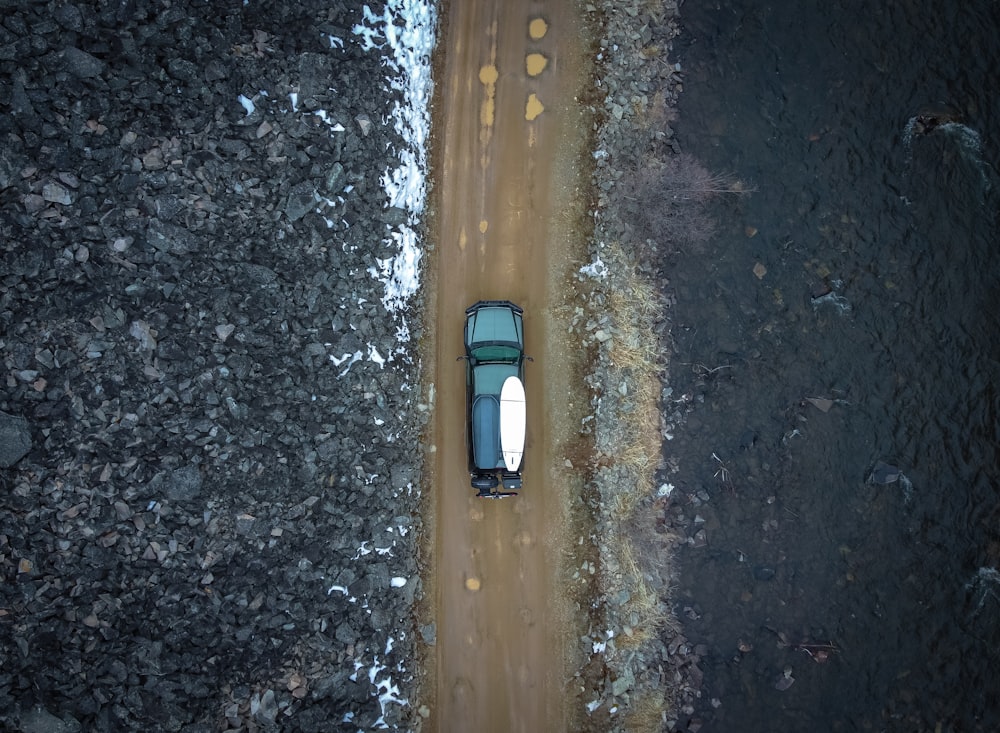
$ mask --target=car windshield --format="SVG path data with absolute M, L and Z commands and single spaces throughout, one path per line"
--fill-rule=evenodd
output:
M 501 345 L 486 345 L 473 349 L 472 355 L 477 362 L 496 362 L 513 363 L 520 357 L 520 350 L 513 346 Z

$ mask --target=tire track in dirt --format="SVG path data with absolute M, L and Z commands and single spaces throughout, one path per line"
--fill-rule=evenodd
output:
M 552 291 L 574 246 L 564 242 L 566 222 L 582 140 L 575 97 L 581 84 L 580 30 L 570 2 L 452 0 L 441 25 L 435 118 L 434 233 L 436 266 L 434 372 L 437 401 L 433 424 L 433 547 L 429 552 L 436 568 L 427 585 L 434 600 L 435 657 L 428 661 L 430 714 L 429 729 L 443 731 L 558 731 L 567 729 L 567 650 L 575 632 L 560 579 L 560 563 L 576 538 L 566 522 L 569 491 L 552 465 L 563 433 L 570 371 L 552 355 L 563 356 L 547 336 Z M 463 309 L 479 299 L 509 299 L 525 308 L 526 352 L 536 360 L 527 366 L 525 383 L 528 405 L 524 487 L 518 497 L 492 501 L 475 497 L 466 468 L 464 412 L 464 364 L 455 360 L 462 352 Z

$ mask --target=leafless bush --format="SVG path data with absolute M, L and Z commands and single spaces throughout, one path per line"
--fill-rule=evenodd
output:
M 748 189 L 734 177 L 710 173 L 699 161 L 689 154 L 680 154 L 669 158 L 664 165 L 637 170 L 635 195 L 631 197 L 630 218 L 639 238 L 653 242 L 657 252 L 661 255 L 676 251 L 699 251 L 715 232 L 715 222 L 706 210 L 706 204 L 716 196 L 749 193 Z
M 666 521 L 664 501 L 647 498 L 635 506 L 632 515 L 627 519 L 626 532 L 632 546 L 635 563 L 641 576 L 658 597 L 665 598 L 669 596 L 676 571 L 673 564 L 673 547 L 679 538 L 675 530 L 671 529 Z

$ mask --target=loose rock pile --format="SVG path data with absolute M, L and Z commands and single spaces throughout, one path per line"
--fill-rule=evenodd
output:
M 399 320 L 381 306 L 382 286 L 368 272 L 393 253 L 386 235 L 406 214 L 388 207 L 379 179 L 403 144 L 381 121 L 394 93 L 385 91 L 379 53 L 362 51 L 350 31 L 362 19 L 357 3 L 311 0 L 257 3 L 0 2 L 0 153 L 0 574 L 0 727 L 29 731 L 269 729 L 323 731 L 397 724 L 411 680 L 410 605 L 420 590 L 414 558 L 420 455 L 415 343 L 398 343 Z M 415 339 L 420 321 L 412 314 L 406 324 Z
M 641 446 L 633 430 L 644 423 L 640 409 L 659 406 L 659 371 L 668 367 L 652 358 L 637 368 L 622 357 L 632 352 L 651 354 L 663 349 L 669 327 L 666 297 L 657 305 L 657 291 L 666 287 L 666 281 L 652 282 L 641 253 L 648 243 L 641 240 L 622 214 L 634 209 L 636 173 L 680 151 L 670 127 L 683 76 L 670 57 L 673 39 L 678 33 L 678 3 L 668 2 L 655 6 L 640 2 L 602 2 L 597 100 L 601 120 L 596 139 L 594 182 L 597 192 L 593 254 L 595 265 L 589 269 L 596 285 L 589 310 L 593 320 L 585 325 L 597 347 L 598 361 L 589 380 L 594 392 L 595 417 L 594 440 L 601 464 L 594 481 L 601 500 L 594 514 L 600 540 L 599 601 L 604 628 L 602 638 L 582 640 L 604 655 L 606 670 L 598 698 L 591 706 L 591 719 L 597 730 L 686 730 L 693 699 L 700 694 L 699 656 L 677 629 L 669 602 L 674 575 L 672 545 L 685 538 L 669 510 L 669 493 L 642 482 L 651 478 L 659 456 L 628 459 L 620 456 Z M 615 308 L 616 294 L 644 304 L 633 308 Z M 653 427 L 654 435 L 644 437 L 657 444 L 663 440 Z M 641 496 L 636 487 L 649 488 Z M 653 619 L 661 625 L 649 629 Z

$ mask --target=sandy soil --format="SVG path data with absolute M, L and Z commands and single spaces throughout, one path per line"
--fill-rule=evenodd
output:
M 437 398 L 433 440 L 435 578 L 430 579 L 436 627 L 435 659 L 428 660 L 428 673 L 436 682 L 429 728 L 436 730 L 517 731 L 566 730 L 569 722 L 564 685 L 574 625 L 559 566 L 577 539 L 571 528 L 572 478 L 549 467 L 563 464 L 566 439 L 578 423 L 569 393 L 574 365 L 547 331 L 556 329 L 563 282 L 573 256 L 586 256 L 586 245 L 572 236 L 579 172 L 573 165 L 587 144 L 575 98 L 585 77 L 580 30 L 569 3 L 496 0 L 492 2 L 453 2 L 444 11 L 438 48 L 444 62 L 438 71 L 435 154 L 436 331 L 434 376 Z M 478 299 L 509 299 L 524 307 L 527 351 L 536 360 L 527 367 L 528 427 L 523 490 L 519 496 L 498 501 L 478 499 L 470 487 L 466 464 L 464 426 L 464 365 L 455 359 L 462 353 L 463 310 Z

